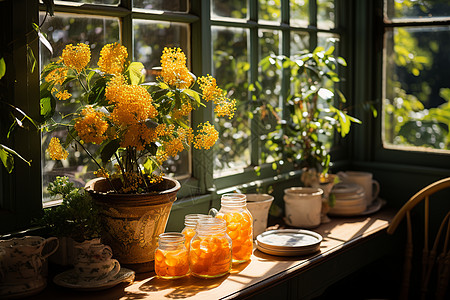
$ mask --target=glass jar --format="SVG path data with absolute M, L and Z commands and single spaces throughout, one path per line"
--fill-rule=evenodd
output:
M 188 250 L 189 248 L 191 239 L 192 239 L 196 232 L 197 221 L 202 218 L 211 218 L 212 216 L 204 214 L 187 214 L 189 215 L 185 215 L 184 225 L 185 225 L 184 229 L 182 231 L 185 237 L 185 245 Z
M 160 277 L 166 279 L 173 279 L 186 276 L 189 272 L 189 261 L 188 250 L 185 246 L 185 238 L 182 233 L 172 232 L 167 233 L 163 233 L 159 235 L 158 246 L 155 251 L 155 273 Z
M 198 220 L 196 229 L 196 233 L 192 239 L 190 245 L 189 257 L 191 272 L 194 276 L 205 278 L 213 278 L 223 276 L 230 272 L 232 263 L 231 255 L 232 243 L 231 239 L 226 233 L 226 221 L 215 218 L 203 218 Z
M 250 260 L 253 249 L 253 218 L 246 206 L 246 195 L 244 194 L 231 193 L 222 195 L 221 202 L 221 207 L 218 212 L 213 208 L 211 212 L 217 218 L 226 220 L 227 226 L 227 234 L 232 240 L 232 255 L 233 263 L 242 263 Z

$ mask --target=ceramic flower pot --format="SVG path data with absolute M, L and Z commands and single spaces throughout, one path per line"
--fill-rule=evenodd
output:
M 89 181 L 86 185 L 86 189 L 92 196 L 98 208 L 103 227 L 102 242 L 111 247 L 113 253 L 113 257 L 117 259 L 123 267 L 129 268 L 138 273 L 152 271 L 154 268 L 154 255 L 157 244 L 157 237 L 164 232 L 172 205 L 176 199 L 176 195 L 181 186 L 178 181 L 164 176 L 164 180 L 157 187 L 158 192 L 142 194 L 121 194 L 107 193 L 110 189 L 109 183 L 104 178 L 100 178 Z
M 303 228 L 313 228 L 319 226 L 321 222 L 322 198 L 323 190 L 319 188 L 305 187 L 292 187 L 284 190 L 285 213 L 286 215 L 285 222 L 291 226 Z
M 267 228 L 267 224 L 269 211 L 271 205 L 274 199 L 274 197 L 267 194 L 246 194 L 247 198 L 247 207 L 251 214 L 253 218 L 253 238 L 255 238 L 260 234 L 264 232 Z

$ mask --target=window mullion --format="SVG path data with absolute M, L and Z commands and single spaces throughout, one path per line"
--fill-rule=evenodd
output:
M 317 0 L 311 0 L 309 4 L 309 16 L 310 22 L 309 26 L 315 29 L 316 29 L 316 31 L 310 32 L 310 49 L 311 51 L 317 47 L 318 40 L 317 33 Z
M 121 24 L 120 37 L 122 45 L 124 45 L 128 50 L 129 57 L 133 57 L 134 55 L 133 31 L 133 24 L 132 26 L 133 21 L 131 12 L 132 10 L 132 5 L 133 0 L 122 0 L 120 6 L 125 9 L 127 9 L 129 13 L 122 17 L 121 20 Z

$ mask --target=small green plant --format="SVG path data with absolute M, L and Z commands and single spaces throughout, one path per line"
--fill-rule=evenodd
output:
M 83 189 L 74 187 L 73 183 L 69 181 L 68 177 L 57 177 L 54 181 L 49 183 L 48 188 L 49 194 L 53 197 L 62 197 L 62 204 L 56 207 L 44 210 L 44 214 L 40 219 L 36 221 L 37 225 L 43 226 L 48 229 L 52 235 L 63 237 L 70 237 L 78 242 L 89 239 L 95 238 L 100 236 L 101 225 L 99 219 L 97 211 L 89 194 Z
M 265 145 L 273 159 L 292 163 L 298 168 L 315 169 L 318 175 L 328 173 L 330 162 L 330 156 L 329 152 L 333 135 L 337 131 L 343 139 L 349 132 L 352 123 L 361 123 L 361 121 L 349 115 L 346 106 L 346 99 L 343 93 L 335 86 L 340 80 L 338 73 L 338 66 L 346 66 L 345 58 L 333 56 L 335 48 L 332 44 L 327 50 L 319 46 L 312 52 L 305 50 L 291 57 L 271 55 L 261 60 L 260 64 L 263 72 L 274 66 L 280 70 L 289 72 L 290 91 L 286 99 L 286 111 L 282 112 L 276 108 L 268 106 L 272 113 L 278 115 L 276 129 L 268 134 Z

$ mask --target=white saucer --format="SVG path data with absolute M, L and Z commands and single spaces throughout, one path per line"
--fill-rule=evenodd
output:
M 386 202 L 386 201 L 380 198 L 376 198 L 372 203 L 372 204 L 363 211 L 357 212 L 357 213 L 353 211 L 335 211 L 333 212 L 330 208 L 330 212 L 327 213 L 331 216 L 341 216 L 345 217 L 358 216 L 363 216 L 371 214 L 376 212 L 380 210 L 382 206 L 384 206 Z
M 107 289 L 112 287 L 122 282 L 128 282 L 133 283 L 135 276 L 135 272 L 129 269 L 121 268 L 119 272 L 107 282 L 102 281 L 98 282 L 93 281 L 89 282 L 80 280 L 78 275 L 74 269 L 69 270 L 55 276 L 53 280 L 55 284 L 63 287 L 75 289 L 85 291 L 91 291 Z
M 46 279 L 41 276 L 38 279 L 29 281 L 27 283 L 15 284 L 0 283 L 0 299 L 11 299 L 22 298 L 30 296 L 37 294 L 43 290 L 46 286 Z

